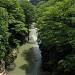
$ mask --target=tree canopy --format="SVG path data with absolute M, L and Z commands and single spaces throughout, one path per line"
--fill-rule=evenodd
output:
M 12 59 L 9 58 L 12 56 L 11 52 L 13 52 L 13 48 L 17 48 L 18 46 L 23 44 L 27 42 L 28 41 L 27 38 L 29 33 L 27 32 L 29 31 L 27 27 L 29 23 L 30 24 L 32 20 L 33 22 L 33 20 L 35 16 L 32 14 L 35 14 L 35 11 L 36 9 L 32 4 L 25 0 L 0 0 L 0 63 L 2 59 L 3 60 L 5 61 L 5 65 L 6 65 L 11 62 L 8 61 Z M 6 60 L 7 59 L 9 60 Z
M 49 72 L 51 72 L 51 75 L 59 75 L 61 74 L 66 75 L 64 74 L 68 75 L 70 73 L 72 75 L 74 75 L 75 74 L 74 69 L 74 62 L 73 58 L 75 57 L 74 55 L 75 55 L 74 51 L 75 47 L 75 25 L 74 27 L 75 20 L 74 22 L 75 18 L 75 1 L 73 0 L 49 0 L 49 1 L 41 5 L 40 5 L 38 9 L 40 10 L 38 16 L 39 16 L 38 21 L 37 27 L 39 28 L 39 32 L 38 30 L 39 33 L 38 38 L 40 39 L 37 39 L 42 41 L 41 45 L 40 43 L 40 48 L 42 52 L 43 58 L 43 66 L 49 65 L 46 67 L 49 67 Z M 47 69 L 48 71 L 48 68 Z

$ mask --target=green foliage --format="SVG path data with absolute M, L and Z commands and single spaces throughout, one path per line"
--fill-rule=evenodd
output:
M 27 42 L 26 38 L 28 34 L 28 28 L 26 27 L 26 23 L 28 24 L 32 21 L 34 20 L 32 19 L 35 19 L 33 15 L 35 12 L 36 7 L 35 9 L 35 7 L 25 0 L 21 1 L 22 0 L 0 0 L 0 60 L 5 60 L 5 62 L 8 61 L 5 59 L 10 57 L 9 56 L 10 52 L 11 54 L 12 48 L 16 48 L 19 44 L 23 44 L 23 43 Z M 5 63 L 7 64 L 9 64 L 9 63 Z
M 58 71 L 58 67 L 56 65 L 61 65 L 60 67 L 64 74 L 65 73 L 66 75 L 69 74 L 65 72 L 71 72 L 71 69 L 73 69 L 73 74 L 74 72 L 74 63 L 69 61 L 73 61 L 71 60 L 75 59 L 73 58 L 70 60 L 70 56 L 68 57 L 69 59 L 68 61 L 66 56 L 72 53 L 72 52 L 75 47 L 75 34 L 74 36 L 75 32 L 75 1 L 73 0 L 51 0 L 47 2 L 40 6 L 39 7 L 38 9 L 42 11 L 40 12 L 39 10 L 39 12 L 38 16 L 39 15 L 37 27 L 39 28 L 39 29 L 38 33 L 39 32 L 38 36 L 39 40 L 43 41 L 42 42 L 41 45 L 42 45 L 41 47 L 42 51 L 44 54 L 43 55 L 45 61 L 46 59 L 45 57 L 49 58 L 46 62 L 48 63 L 50 60 L 51 62 L 54 61 L 50 66 L 54 65 L 52 68 L 50 67 L 53 71 L 53 72 L 57 69 Z M 46 51 L 49 54 L 46 56 L 44 56 L 46 53 L 44 53 Z M 58 74 L 54 74 L 57 75 L 58 75 Z M 58 73 L 60 74 L 62 73 Z
M 46 2 L 44 1 L 40 1 L 36 6 L 38 7 L 44 4 Z
M 75 68 L 74 69 L 75 65 L 75 55 L 73 54 L 66 56 L 66 59 L 65 60 L 61 60 L 58 62 L 58 66 L 59 70 L 63 70 L 64 68 L 64 72 L 74 72 Z
M 35 7 L 30 3 L 26 1 L 22 1 L 24 2 L 21 2 L 21 6 L 24 11 L 26 24 L 29 24 L 33 21 L 35 21 L 36 13 L 36 7 Z
M 0 61 L 3 57 L 4 59 L 4 57 L 6 53 L 9 48 L 8 38 L 9 38 L 10 33 L 8 31 L 8 13 L 5 8 L 1 7 L 0 8 Z
M 17 46 L 18 43 L 22 42 L 23 39 L 23 42 L 25 38 L 28 32 L 28 30 L 29 29 L 25 28 L 25 24 L 23 22 L 19 21 L 13 21 L 13 22 L 9 24 L 9 30 L 11 34 L 9 41 L 11 45 L 14 43 L 16 44 L 14 44 L 15 46 L 13 47 Z M 16 40 L 18 41 L 13 41 Z M 22 38 L 23 36 L 24 38 Z M 14 36 L 14 37 L 13 38 L 13 36 Z
M 12 0 L 2 0 L 4 1 L 0 0 L 0 6 L 6 8 L 9 13 L 9 15 L 11 15 L 16 19 L 22 21 L 26 22 L 25 21 L 25 18 L 24 20 L 25 16 L 23 10 L 20 6 L 20 3 L 18 1 Z

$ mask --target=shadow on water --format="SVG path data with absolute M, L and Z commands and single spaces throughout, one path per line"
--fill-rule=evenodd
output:
M 36 58 L 33 51 L 34 48 L 37 49 L 37 47 L 33 47 L 28 50 L 26 50 L 20 55 L 23 55 L 21 56 L 25 58 L 23 59 L 27 61 L 27 64 L 23 64 L 23 65 L 19 67 L 20 69 L 25 70 L 26 74 L 27 75 L 34 75 L 34 73 L 33 73 L 35 69 L 36 65 L 36 61 L 37 63 Z
M 35 58 L 33 52 L 33 47 L 28 50 L 25 50 L 22 54 L 22 58 L 23 56 L 25 61 L 26 60 L 28 64 L 24 64 L 18 68 L 22 68 L 21 69 L 26 71 L 27 75 L 29 75 L 29 74 L 31 71 L 33 67 L 34 64 L 35 66 Z

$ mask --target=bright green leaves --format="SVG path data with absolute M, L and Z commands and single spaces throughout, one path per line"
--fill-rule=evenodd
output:
M 56 2 L 56 5 L 47 7 L 44 9 L 46 9 L 45 13 L 44 11 L 42 17 L 39 18 L 38 22 L 38 26 L 40 30 L 41 34 L 43 34 L 42 38 L 43 37 L 46 36 L 48 37 L 49 36 L 50 37 L 50 33 L 48 36 L 47 36 L 47 32 L 48 31 L 49 33 L 49 30 L 52 31 L 52 35 L 54 38 L 54 40 L 57 40 L 55 42 L 59 41 L 60 43 L 60 44 L 67 41 L 71 40 L 69 36 L 68 35 L 69 30 L 71 30 L 73 29 L 69 27 L 68 24 L 69 21 L 70 23 L 69 24 L 74 24 L 74 17 L 70 17 L 70 18 L 66 15 L 67 11 L 69 11 L 68 7 L 69 8 L 71 9 L 70 5 L 69 7 L 66 6 L 67 9 L 65 11 L 65 7 L 62 7 L 67 4 L 65 3 L 69 4 L 71 2 L 67 1 L 64 2 L 62 1 L 59 2 Z M 73 8 L 73 5 L 72 6 Z M 50 39 L 52 38 L 49 38 Z M 54 41 L 53 42 L 54 44 Z
M 8 45 L 9 45 L 8 40 L 9 35 L 10 35 L 8 31 L 8 13 L 5 8 L 0 7 L 0 56 L 1 54 L 0 59 L 4 58 L 6 51 L 6 47 L 8 49 L 9 48 Z
M 25 18 L 24 20 L 25 16 L 23 10 L 20 6 L 20 3 L 18 1 L 14 0 L 3 0 L 5 1 L 0 0 L 0 6 L 6 8 L 10 15 L 11 14 L 15 19 L 20 20 L 24 22 L 25 22 Z
M 0 59 L 4 59 L 5 56 L 8 56 L 8 53 L 10 53 L 11 49 L 16 47 L 20 44 L 22 44 L 26 42 L 27 41 L 26 38 L 28 34 L 28 30 L 25 23 L 30 24 L 30 22 L 34 20 L 36 18 L 34 18 L 36 7 L 35 7 L 28 2 L 26 1 L 20 1 L 22 2 L 15 0 L 0 0 Z
M 22 22 L 18 21 L 14 22 L 16 23 L 15 28 L 16 33 L 20 31 L 24 31 L 27 32 L 27 28 L 25 28 L 25 24 Z
M 74 52 L 75 46 L 75 1 L 73 0 L 57 0 L 59 1 L 52 0 L 51 2 L 51 0 L 47 2 L 40 6 L 39 5 L 39 9 L 43 12 L 39 12 L 39 17 L 37 27 L 39 28 L 38 33 L 39 33 L 38 37 L 40 41 L 41 39 L 42 43 L 39 45 L 43 45 L 41 46 L 43 58 L 43 60 L 47 60 L 46 59 L 46 58 L 48 55 L 46 56 L 45 57 L 46 52 L 48 52 L 47 55 L 49 52 L 49 60 L 48 58 L 47 64 L 50 60 L 50 69 L 52 69 L 52 74 L 53 75 L 61 75 L 61 72 L 64 75 L 68 75 L 68 73 L 72 73 L 73 72 L 74 74 L 74 70 L 75 64 L 74 65 L 75 59 L 74 61 L 75 57 L 74 59 L 75 56 L 75 51 Z M 72 56 L 73 57 L 69 56 L 71 54 L 73 55 Z M 56 73 L 54 74 L 53 72 L 55 72 L 56 70 Z M 51 3 L 50 5 L 48 4 Z M 74 53 L 74 54 L 72 54 L 72 53 Z M 45 61 L 44 62 L 46 63 Z
M 14 42 L 15 44 L 16 47 L 20 42 L 23 43 L 22 41 L 25 41 L 25 39 L 28 33 L 28 29 L 26 28 L 24 23 L 20 21 L 13 21 L 13 22 L 9 24 L 9 30 L 11 34 L 9 41 L 10 41 L 10 43 L 11 47 Z M 14 37 L 13 38 L 13 36 L 14 36 Z M 15 40 L 17 41 L 14 41 Z
M 57 68 L 62 69 L 64 69 L 64 72 L 69 72 L 71 69 L 70 70 L 71 66 L 71 62 L 67 60 L 62 60 L 58 62 L 59 67 Z

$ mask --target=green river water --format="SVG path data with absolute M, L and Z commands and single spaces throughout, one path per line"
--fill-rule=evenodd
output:
M 30 42 L 23 45 L 19 48 L 19 53 L 17 57 L 12 66 L 14 67 L 9 69 L 8 68 L 8 72 L 7 75 L 40 75 L 40 71 L 41 61 L 41 52 L 40 52 L 38 44 L 36 40 L 37 40 L 37 28 L 34 28 L 30 29 L 30 36 L 29 36 L 31 40 L 29 41 Z

